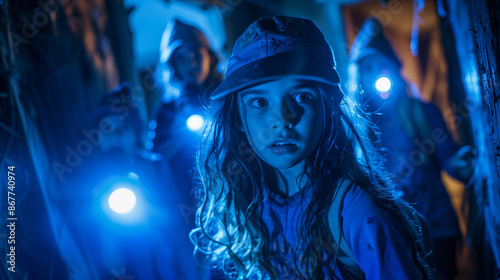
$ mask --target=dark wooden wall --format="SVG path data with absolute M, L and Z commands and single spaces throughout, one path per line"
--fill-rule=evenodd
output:
M 473 128 L 475 144 L 478 149 L 477 167 L 469 191 L 470 196 L 469 235 L 472 248 L 475 254 L 477 279 L 492 279 L 498 272 L 498 267 L 500 263 L 500 133 L 500 105 L 499 101 L 500 93 L 500 51 L 499 47 L 500 39 L 500 2 L 496 0 L 476 0 L 472 1 L 464 0 L 455 1 L 449 0 L 447 4 L 447 18 L 450 22 L 455 36 L 460 68 L 468 102 L 467 105 Z

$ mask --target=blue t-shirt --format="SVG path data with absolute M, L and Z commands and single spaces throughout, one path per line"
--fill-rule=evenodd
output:
M 343 233 L 354 255 L 359 266 L 368 279 L 423 279 L 422 275 L 414 261 L 410 236 L 397 218 L 381 209 L 371 201 L 366 193 L 359 187 L 354 185 L 345 195 L 341 213 L 343 221 L 342 225 Z M 303 192 L 298 192 L 285 199 L 270 192 L 264 203 L 262 209 L 262 217 L 269 230 L 270 246 L 269 251 L 272 262 L 279 274 L 281 279 L 297 279 L 298 274 L 295 263 L 301 268 L 306 261 L 300 251 L 300 245 L 294 258 L 294 252 L 298 239 L 299 224 L 303 210 L 312 197 L 312 188 L 307 187 Z M 333 265 L 335 256 L 331 240 L 326 239 L 316 242 L 322 252 L 321 268 L 325 275 L 325 279 L 353 279 L 337 260 L 337 266 Z

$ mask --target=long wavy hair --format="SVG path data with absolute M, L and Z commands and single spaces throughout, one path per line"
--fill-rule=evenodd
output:
M 191 233 L 191 239 L 195 246 L 195 253 L 203 253 L 210 268 L 217 268 L 233 278 L 279 279 L 278 273 L 272 265 L 269 249 L 269 233 L 259 211 L 264 199 L 264 188 L 266 187 L 265 164 L 257 155 L 242 128 L 244 126 L 238 111 L 239 94 L 235 92 L 211 103 L 212 119 L 197 153 L 196 168 L 198 183 L 195 188 L 195 195 L 198 199 L 197 226 Z M 295 244 L 294 258 L 296 269 L 302 279 L 324 279 L 323 270 L 319 267 L 322 260 L 321 250 L 317 245 L 317 240 L 333 240 L 328 221 L 328 215 L 336 190 L 346 179 L 352 181 L 368 193 L 375 204 L 398 217 L 414 241 L 414 259 L 424 275 L 431 277 L 430 269 L 424 260 L 428 251 L 423 244 L 422 231 L 415 219 L 415 211 L 394 194 L 393 190 L 389 188 L 378 160 L 366 136 L 369 121 L 354 103 L 344 96 L 339 86 L 318 84 L 324 103 L 324 124 L 321 139 L 315 150 L 305 159 L 305 167 L 299 179 L 305 178 L 311 182 L 312 196 L 303 213 L 297 233 L 299 244 Z M 297 258 L 298 249 L 302 255 L 303 260 L 315 260 L 299 265 Z

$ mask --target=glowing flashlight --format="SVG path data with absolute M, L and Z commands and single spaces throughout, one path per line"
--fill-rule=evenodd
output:
M 391 89 L 392 85 L 392 84 L 391 80 L 387 77 L 383 76 L 383 77 L 378 78 L 375 83 L 375 87 L 378 92 L 387 92 Z
M 187 126 L 190 130 L 195 132 L 196 131 L 200 130 L 203 127 L 204 121 L 203 117 L 197 114 L 193 114 L 195 115 L 191 115 L 187 120 Z
M 126 188 L 120 188 L 114 191 L 113 191 L 109 197 L 108 202 L 110 208 L 117 213 L 122 214 L 124 214 L 130 212 L 134 207 L 136 203 L 136 197 L 134 193 L 130 190 Z

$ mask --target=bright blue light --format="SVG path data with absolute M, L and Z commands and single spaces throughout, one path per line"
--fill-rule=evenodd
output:
M 151 120 L 148 125 L 149 129 L 153 130 L 156 129 L 157 125 L 157 122 L 155 120 Z
M 145 143 L 145 148 L 149 150 L 150 150 L 152 149 L 154 145 L 153 141 L 149 140 L 148 139 Z
M 187 120 L 187 127 L 192 131 L 198 131 L 203 127 L 204 121 L 203 117 L 197 114 L 193 114 L 195 115 L 191 115 Z
M 156 135 L 155 131 L 151 130 L 147 132 L 147 138 L 150 139 L 154 139 Z
M 110 208 L 117 213 L 122 214 L 124 214 L 130 212 L 134 207 L 136 203 L 136 197 L 134 193 L 130 190 L 126 188 L 120 188 L 114 191 L 113 191 L 109 197 L 108 202 Z
M 377 79 L 375 83 L 375 87 L 378 92 L 388 92 L 391 88 L 392 85 L 391 80 L 387 77 L 381 77 Z
M 139 180 L 139 175 L 138 177 L 137 173 L 133 172 L 129 172 L 128 177 L 133 180 Z

